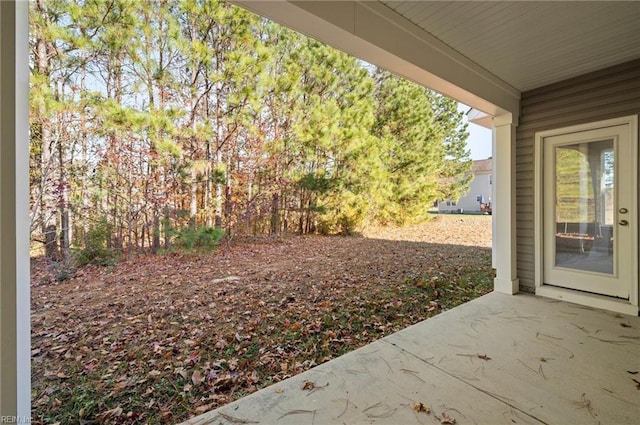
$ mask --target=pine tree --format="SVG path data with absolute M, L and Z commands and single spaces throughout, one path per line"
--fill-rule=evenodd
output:
M 469 152 L 464 149 L 466 134 L 463 128 L 458 128 L 461 117 L 455 110 L 455 103 L 444 98 L 414 83 L 383 71 L 378 71 L 376 75 L 377 81 L 376 99 L 378 103 L 374 133 L 379 140 L 386 170 L 386 174 L 391 192 L 377 209 L 376 219 L 382 223 L 405 224 L 425 219 L 428 207 L 445 193 L 449 194 L 460 193 L 468 182 L 462 174 L 470 169 Z

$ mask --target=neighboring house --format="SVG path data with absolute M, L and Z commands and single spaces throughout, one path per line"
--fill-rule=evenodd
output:
M 486 159 L 482 160 L 474 160 L 471 171 L 473 178 L 469 184 L 469 191 L 457 200 L 448 199 L 443 201 L 438 201 L 438 213 L 456 213 L 479 214 L 487 212 L 491 205 L 492 187 L 492 159 Z
M 513 295 L 520 291 L 638 316 L 638 262 L 638 117 L 640 113 L 640 2 L 542 2 L 282 1 L 234 0 L 238 4 L 472 107 L 470 120 L 493 130 L 494 236 L 495 291 Z M 1 415 L 30 415 L 29 221 L 28 116 L 29 71 L 28 1 L 0 1 L 0 97 L 3 103 L 0 112 L 0 311 L 0 378 L 0 411 Z M 573 168 L 559 167 L 558 158 L 572 156 L 566 150 L 575 151 Z M 556 184 L 558 175 L 566 176 L 568 188 L 563 193 Z M 526 322 L 513 311 L 513 320 Z

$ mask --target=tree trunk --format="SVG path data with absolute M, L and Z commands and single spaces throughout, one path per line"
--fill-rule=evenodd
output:
M 60 243 L 60 252 L 61 260 L 66 261 L 70 261 L 70 215 L 68 209 L 64 208 L 66 209 L 61 209 L 61 220 Z
M 44 234 L 45 238 L 45 253 L 46 257 L 53 260 L 57 260 L 59 257 L 59 252 L 58 248 L 56 226 L 54 225 L 50 225 L 45 228 Z
M 279 215 L 279 194 L 274 192 L 272 200 L 272 207 L 271 224 L 270 235 L 278 235 L 280 230 Z
M 207 168 L 205 178 L 206 176 L 204 191 L 205 189 L 204 198 L 204 208 L 206 212 L 206 226 L 210 228 L 213 226 L 214 219 L 211 213 L 213 183 L 212 180 L 212 169 L 211 165 L 213 160 L 211 139 L 207 137 L 206 148 L 206 154 Z M 208 120 L 210 113 L 208 96 L 205 99 L 206 116 Z
M 57 238 L 55 230 L 57 226 L 57 214 L 55 190 L 54 184 L 55 179 L 54 174 L 55 169 L 53 165 L 54 159 L 54 143 L 52 139 L 51 126 L 45 101 L 41 100 L 38 106 L 37 124 L 39 132 L 39 142 L 41 150 L 40 167 L 40 210 L 42 231 L 45 236 L 46 245 L 45 250 L 47 257 L 57 259 L 59 254 Z M 50 90 L 50 70 L 49 47 L 42 33 L 36 42 L 36 64 L 38 73 L 46 78 Z M 36 11 L 43 16 L 47 14 L 44 0 L 36 0 L 35 5 Z M 53 229 L 54 239 L 50 241 L 51 235 L 51 229 Z
M 153 227 L 152 244 L 151 244 L 153 252 L 158 252 L 160 248 L 160 220 L 159 216 L 155 210 L 154 212 L 153 223 Z
M 253 195 L 252 190 L 253 192 L 253 186 L 251 180 L 249 180 L 247 190 L 247 199 L 245 213 L 245 231 L 248 236 L 251 232 L 251 204 Z
M 222 229 L 222 216 L 223 194 L 223 184 L 219 182 L 216 182 L 216 190 L 215 213 L 215 229 Z M 222 156 L 221 149 L 218 149 L 216 156 L 216 164 L 221 164 L 222 160 Z
M 226 235 L 231 236 L 231 226 L 232 222 L 231 217 L 232 212 L 231 195 L 231 189 L 228 183 L 225 187 L 225 215 L 226 231 Z
M 190 191 L 191 198 L 190 199 L 190 209 L 189 224 L 191 228 L 196 228 L 197 204 L 197 175 L 196 170 L 192 170 L 191 174 Z
M 169 208 L 165 205 L 164 212 L 165 217 L 164 228 L 164 238 L 165 250 L 169 250 L 171 245 L 170 236 L 170 212 Z M 158 246 L 159 244 L 159 239 L 158 241 Z
M 68 189 L 66 179 L 63 143 L 58 143 L 59 176 L 58 191 L 58 206 L 61 223 L 60 236 L 60 253 L 62 261 L 68 261 L 70 257 L 70 219 L 68 205 Z

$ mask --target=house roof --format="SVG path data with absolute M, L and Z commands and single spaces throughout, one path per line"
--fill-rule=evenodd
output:
M 481 174 L 490 174 L 492 171 L 492 159 L 490 158 L 488 159 L 478 160 L 474 160 L 473 163 L 472 168 L 472 172 L 474 175 Z
M 635 1 L 405 1 L 381 0 L 384 5 L 516 89 L 522 92 L 625 62 L 640 58 L 640 2 Z

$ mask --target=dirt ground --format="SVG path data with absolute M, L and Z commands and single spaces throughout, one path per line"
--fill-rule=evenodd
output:
M 32 262 L 32 376 L 34 423 L 175 423 L 219 406 L 295 374 L 487 292 L 491 290 L 493 273 L 490 266 L 491 216 L 436 216 L 427 224 L 403 228 L 368 230 L 363 237 L 294 236 L 220 245 L 213 253 L 149 255 L 108 267 L 87 266 L 66 282 L 55 283 L 42 260 Z

